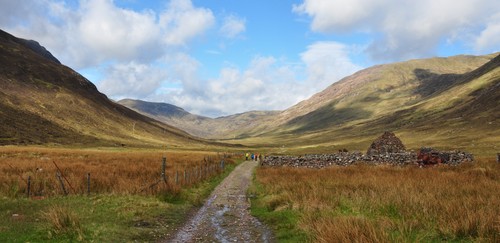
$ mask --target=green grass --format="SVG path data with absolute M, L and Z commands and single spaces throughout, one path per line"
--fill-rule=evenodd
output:
M 90 197 L 80 196 L 59 197 L 41 200 L 17 199 L 4 199 L 0 205 L 2 213 L 0 221 L 0 242 L 15 242 L 46 241 L 57 242 L 80 241 L 115 242 L 124 242 L 139 239 L 146 241 L 150 241 L 162 238 L 172 233 L 172 228 L 180 223 L 190 209 L 188 204 L 175 205 L 164 202 L 154 197 L 130 196 L 99 195 Z M 57 216 L 68 222 L 60 226 L 56 221 Z
M 269 203 L 270 199 L 266 195 L 264 190 L 260 184 L 254 179 L 253 182 L 248 191 L 251 199 L 251 214 L 273 229 L 276 239 L 280 242 L 304 242 L 308 241 L 309 237 L 306 232 L 299 228 L 299 220 L 301 216 L 299 212 L 295 210 L 285 209 L 278 209 L 280 202 L 273 202 Z

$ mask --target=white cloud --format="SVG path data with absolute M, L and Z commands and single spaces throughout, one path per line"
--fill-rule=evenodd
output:
M 320 89 L 322 89 L 346 76 L 347 76 L 361 69 L 361 67 L 354 64 L 350 59 L 349 54 L 353 52 L 352 48 L 340 43 L 334 42 L 318 42 L 308 46 L 307 51 L 302 53 L 301 57 L 306 66 L 308 75 L 308 80 L 313 84 Z
M 81 0 L 76 7 L 69 7 L 64 2 L 44 0 L 21 0 L 21 3 L 12 4 L 11 1 L 0 1 L 0 26 L 10 33 L 24 38 L 35 39 L 45 46 L 63 63 L 77 69 L 85 68 L 112 61 L 126 63 L 135 61 L 147 63 L 163 56 L 166 49 L 174 48 L 178 45 L 184 45 L 194 38 L 201 35 L 211 27 L 215 21 L 212 12 L 208 9 L 195 7 L 190 0 L 172 0 L 166 7 L 158 13 L 151 10 L 136 11 L 120 8 L 111 0 Z
M 211 10 L 203 8 L 195 8 L 190 0 L 172 0 L 169 4 L 169 6 L 167 10 L 160 15 L 160 24 L 163 29 L 165 29 L 166 34 L 165 39 L 166 43 L 170 45 L 184 45 L 188 41 L 213 26 L 215 22 L 215 18 Z
M 171 69 L 175 75 L 175 79 L 182 83 L 182 89 L 159 94 L 155 93 L 148 97 L 149 100 L 171 103 L 182 107 L 191 112 L 215 117 L 253 110 L 283 110 L 320 91 L 334 82 L 360 69 L 357 65 L 353 64 L 349 57 L 353 49 L 345 45 L 334 42 L 319 42 L 308 46 L 307 50 L 301 54 L 302 63 L 290 63 L 285 59 L 277 59 L 271 56 L 255 56 L 244 70 L 230 65 L 222 69 L 217 78 L 205 80 L 200 78 L 197 74 L 201 64 L 191 57 L 184 54 L 177 54 L 172 62 Z M 305 71 L 306 75 L 305 81 L 300 78 Z
M 246 29 L 246 20 L 238 17 L 234 15 L 231 15 L 226 17 L 225 16 L 223 24 L 220 29 L 221 34 L 226 37 L 229 38 L 234 38 L 245 31 Z
M 101 61 L 112 58 L 116 60 L 125 61 L 144 58 L 151 59 L 150 55 L 155 56 L 151 50 L 160 48 L 158 41 L 160 34 L 160 30 L 155 22 L 155 14 L 151 11 L 146 11 L 141 13 L 118 8 L 109 0 L 92 0 L 81 3 L 80 18 L 77 24 L 78 27 L 77 34 L 81 39 L 83 45 L 93 51 L 93 58 Z
M 449 40 L 453 37 L 462 36 L 469 39 L 454 38 L 467 43 L 474 42 L 469 37 L 482 32 L 487 35 L 496 33 L 496 24 L 490 16 L 500 12 L 500 6 L 496 0 L 424 0 L 420 1 L 380 0 L 305 0 L 302 4 L 293 6 L 293 12 L 301 14 L 306 14 L 312 18 L 311 29 L 316 32 L 329 33 L 363 33 L 378 36 L 367 50 L 374 59 L 397 60 L 426 56 L 433 53 L 441 41 Z M 476 45 L 498 46 L 498 44 L 477 40 Z
M 149 65 L 135 63 L 134 61 L 126 64 L 119 64 L 108 67 L 105 71 L 104 79 L 97 85 L 99 89 L 108 95 L 119 99 L 122 98 L 144 98 L 152 94 L 160 87 L 162 83 L 168 76 L 166 72 L 160 68 Z
M 497 14 L 491 18 L 491 20 L 485 28 L 479 35 L 476 39 L 475 42 L 475 47 L 477 50 L 484 51 L 482 50 L 491 51 L 499 51 L 500 49 L 500 13 Z

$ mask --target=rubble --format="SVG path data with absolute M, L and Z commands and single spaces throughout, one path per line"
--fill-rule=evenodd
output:
M 403 153 L 407 150 L 402 142 L 394 133 L 386 131 L 386 132 L 375 140 L 370 146 L 367 151 L 367 155 L 371 156 L 374 155 L 381 155 L 389 153 Z
M 427 164 L 418 159 L 418 153 L 414 152 L 390 153 L 386 153 L 378 155 L 364 155 L 360 152 L 348 153 L 331 154 L 311 154 L 300 156 L 266 156 L 264 160 L 261 162 L 261 166 L 271 166 L 275 167 L 280 166 L 294 167 L 317 168 L 317 169 L 332 166 L 347 166 L 358 163 L 362 163 L 376 165 L 380 165 L 384 164 L 397 166 L 418 165 L 423 166 L 432 164 Z M 472 154 L 460 151 L 449 151 L 447 152 L 438 152 L 448 159 L 442 160 L 441 164 L 457 165 L 463 162 L 471 162 L 474 160 Z
M 457 165 L 463 162 L 472 162 L 474 159 L 472 154 L 461 151 L 440 151 L 430 148 L 422 148 L 417 152 L 412 151 L 408 152 L 400 139 L 392 132 L 386 132 L 374 141 L 369 148 L 365 156 L 360 152 L 355 152 L 351 153 L 344 149 L 335 154 L 311 154 L 300 156 L 266 156 L 261 163 L 262 166 L 281 166 L 294 167 L 317 168 L 322 168 L 332 166 L 348 166 L 357 163 L 363 163 L 376 165 L 385 164 L 399 166 L 413 165 L 424 166 L 439 164 Z

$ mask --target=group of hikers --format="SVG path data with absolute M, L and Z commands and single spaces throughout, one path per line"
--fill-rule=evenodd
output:
M 245 159 L 248 160 L 249 160 L 249 157 L 251 160 L 258 161 L 262 161 L 262 154 L 255 153 L 251 153 L 251 154 L 247 152 L 245 155 Z

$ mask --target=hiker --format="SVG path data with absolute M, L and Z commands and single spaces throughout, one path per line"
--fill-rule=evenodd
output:
M 247 157 L 245 157 L 247 161 L 249 157 L 249 153 L 247 152 L 245 156 Z
M 252 152 L 251 156 L 251 160 L 254 160 L 254 154 Z

